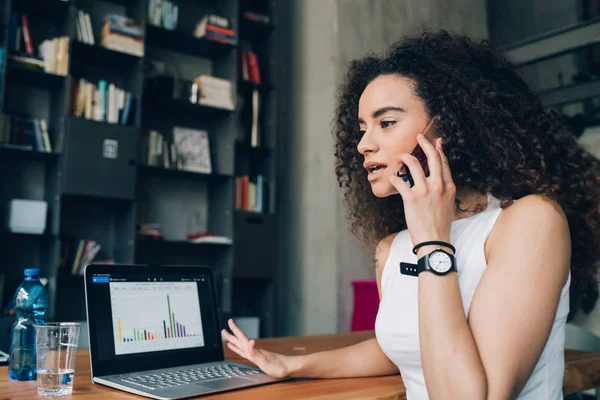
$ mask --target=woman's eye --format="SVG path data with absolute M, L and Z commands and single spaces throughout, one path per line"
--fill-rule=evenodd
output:
M 382 128 L 387 128 L 393 125 L 397 121 L 381 121 L 380 123 Z
M 362 137 L 364 134 L 365 134 L 366 130 L 360 129 L 359 132 Z

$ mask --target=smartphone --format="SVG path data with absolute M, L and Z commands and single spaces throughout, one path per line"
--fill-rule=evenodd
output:
M 417 143 L 411 153 L 411 155 L 417 158 L 424 172 L 426 177 L 429 176 L 429 172 L 430 173 L 426 155 L 419 144 Z M 422 132 L 425 138 L 432 142 L 438 137 L 439 133 L 433 126 L 437 120 L 439 122 L 439 116 L 434 116 L 429 122 L 426 126 Z M 410 172 L 409 168 L 404 164 L 397 172 L 397 176 L 401 178 L 406 182 L 408 182 L 411 189 L 414 185 L 414 180 Z

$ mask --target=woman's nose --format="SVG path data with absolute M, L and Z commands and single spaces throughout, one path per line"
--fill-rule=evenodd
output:
M 367 153 L 374 152 L 376 149 L 376 144 L 372 139 L 368 132 L 365 132 L 360 141 L 357 147 L 359 153 L 363 154 L 363 155 Z

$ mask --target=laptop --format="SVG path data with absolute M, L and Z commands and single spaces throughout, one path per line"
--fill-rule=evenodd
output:
M 163 266 L 90 264 L 85 267 L 85 296 L 90 350 L 92 382 L 154 399 L 178 399 L 261 385 L 281 381 L 265 374 L 256 367 L 234 362 L 225 361 L 219 321 L 213 272 L 211 268 L 204 266 Z

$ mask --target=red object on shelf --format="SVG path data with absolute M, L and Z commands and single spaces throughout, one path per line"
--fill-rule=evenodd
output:
M 200 238 L 213 236 L 214 235 L 210 232 L 196 232 L 198 233 L 189 234 L 186 236 L 188 240 L 192 241 Z
M 352 281 L 354 293 L 354 301 L 351 325 L 351 331 L 355 331 L 374 330 L 375 326 L 375 322 L 380 302 L 376 280 L 359 280 L 357 281 Z

